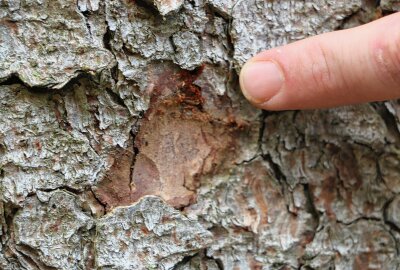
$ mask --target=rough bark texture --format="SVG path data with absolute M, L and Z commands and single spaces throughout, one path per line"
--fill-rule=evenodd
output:
M 299 1 L 228 0 L 0 0 L 0 234 L 0 270 L 31 269 L 165 269 L 188 270 L 249 269 L 400 269 L 400 103 L 396 101 L 317 111 L 271 113 L 256 110 L 245 101 L 238 88 L 238 72 L 245 61 L 259 51 L 324 32 L 355 26 L 399 10 L 400 1 L 334 0 Z

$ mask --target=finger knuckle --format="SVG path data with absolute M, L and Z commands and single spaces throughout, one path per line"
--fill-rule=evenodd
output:
M 391 83 L 395 83 L 400 89 L 400 32 L 388 39 L 382 41 L 373 51 L 373 55 L 374 65 L 377 73 L 380 78 Z
M 331 54 L 329 50 L 319 43 L 314 44 L 313 52 L 314 58 L 312 66 L 312 79 L 314 83 L 317 87 L 319 91 L 330 91 L 334 89 L 336 85 L 333 70 L 333 66 Z

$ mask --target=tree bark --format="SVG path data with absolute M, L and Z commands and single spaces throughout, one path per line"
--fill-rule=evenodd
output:
M 399 10 L 400 2 L 396 0 L 319 0 L 313 1 L 215 0 L 0 0 L 0 229 L 0 269 L 10 270 L 23 269 L 173 269 L 177 270 L 258 269 L 400 269 L 400 102 L 394 101 L 315 111 L 262 112 L 249 105 L 239 92 L 238 72 L 247 59 L 262 50 L 325 32 L 359 25 Z

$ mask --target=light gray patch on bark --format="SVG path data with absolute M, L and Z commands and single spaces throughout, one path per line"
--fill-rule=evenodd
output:
M 381 0 L 380 3 L 381 8 L 386 11 L 400 11 L 400 1 L 398 0 Z
M 239 4 L 239 1 L 237 0 L 209 0 L 207 1 L 211 6 L 211 7 L 215 9 L 219 14 L 226 18 L 231 18 L 232 16 L 233 9 L 238 2 Z
M 85 186 L 95 183 L 99 173 L 104 163 L 90 145 L 86 136 L 74 129 L 70 130 L 65 125 L 62 109 L 58 107 L 56 98 L 52 99 L 50 94 L 39 94 L 28 91 L 25 87 L 18 85 L 0 86 L 0 121 L 2 153 L 0 160 L 3 172 L 1 179 L 1 183 L 3 199 L 18 204 L 29 194 L 38 189 L 53 189 L 65 186 L 75 189 L 81 189 Z
M 395 120 L 395 124 L 397 128 L 397 131 L 400 132 L 400 104 L 399 100 L 394 100 L 392 101 L 388 101 L 384 103 L 385 106 L 389 112 L 394 118 Z
M 75 0 L 60 0 L 48 1 L 4 1 L 0 6 L 0 35 L 2 45 L 0 51 L 0 81 L 4 81 L 12 75 L 17 75 L 22 81 L 30 86 L 42 86 L 56 89 L 61 88 L 81 72 L 94 74 L 115 64 L 113 58 L 109 51 L 95 43 L 84 17 L 77 8 Z
M 118 82 L 115 91 L 129 106 L 131 111 L 138 109 L 142 111 L 146 110 L 148 107 L 152 84 L 152 77 L 148 70 L 148 65 L 153 61 L 172 61 L 174 57 L 174 49 L 171 40 L 173 35 L 178 32 L 184 25 L 179 14 L 164 17 L 158 14 L 154 14 L 149 9 L 139 6 L 132 2 L 118 0 L 120 1 L 106 1 L 106 18 L 109 29 L 112 34 L 110 41 L 111 46 L 118 63 Z
M 263 148 L 263 152 L 271 157 L 271 161 L 277 165 L 290 188 L 294 188 L 299 184 L 309 184 L 316 209 L 337 220 L 348 223 L 364 216 L 378 218 L 382 217 L 382 209 L 392 193 L 391 187 L 379 179 L 381 170 L 377 167 L 378 159 L 374 149 L 383 149 L 386 133 L 386 126 L 382 119 L 368 104 L 356 107 L 347 107 L 336 109 L 293 113 L 292 112 L 266 118 Z M 393 150 L 387 149 L 389 154 Z M 363 212 L 358 211 L 361 207 Z
M 22 268 L 21 264 L 18 260 L 14 259 L 9 260 L 5 258 L 5 257 L 2 253 L 0 256 L 0 267 L 5 270 L 20 270 L 25 268 Z M 3 249 L 2 252 L 4 252 Z
M 130 137 L 130 132 L 133 125 L 137 118 L 131 115 L 129 110 L 111 90 L 107 90 L 107 88 L 96 84 L 87 80 L 82 80 L 76 85 L 63 98 L 65 103 L 66 117 L 72 128 L 86 135 L 98 154 L 102 155 L 106 154 L 117 146 L 124 148 L 128 145 L 128 141 Z
M 238 0 L 231 9 L 232 22 L 231 31 L 232 40 L 234 45 L 234 63 L 238 69 L 250 58 L 260 51 L 273 48 L 279 46 L 314 35 L 335 30 L 346 16 L 351 15 L 361 7 L 361 0 L 343 0 L 333 1 L 329 0 L 307 1 L 286 0 L 280 1 L 275 1 L 253 0 L 248 1 Z
M 210 244 L 212 237 L 211 233 L 206 230 L 196 221 L 189 219 L 173 208 L 164 203 L 160 198 L 152 196 L 145 196 L 138 203 L 128 207 L 119 207 L 100 219 L 97 224 L 96 244 L 96 259 L 99 269 L 118 269 L 122 270 L 135 269 L 170 269 L 186 256 L 193 255 Z
M 367 145 L 377 148 L 382 147 L 385 142 L 387 134 L 387 128 L 383 119 L 371 106 L 366 104 L 367 105 L 340 107 L 328 110 L 322 110 L 311 112 L 303 112 L 299 113 L 298 117 L 305 116 L 304 123 L 300 122 L 301 127 L 304 128 L 309 136 L 320 134 L 324 135 L 326 140 L 332 143 L 336 143 L 345 140 L 350 143 L 350 142 Z
M 180 32 L 172 35 L 172 41 L 174 46 L 175 52 L 175 57 L 174 62 L 180 66 L 185 69 L 192 70 L 198 66 L 202 63 L 202 57 L 199 38 L 194 34 L 190 32 Z
M 398 149 L 395 148 L 390 150 L 393 150 L 386 153 L 385 153 L 379 157 L 379 169 L 383 180 L 386 185 L 389 189 L 395 193 L 399 193 L 400 191 L 400 187 L 398 183 L 398 179 L 400 179 L 400 152 L 399 154 Z
M 161 15 L 166 15 L 174 11 L 178 11 L 180 9 L 184 2 L 184 0 L 144 0 L 147 2 L 154 5 L 158 10 Z
M 218 258 L 227 269 L 257 269 L 262 266 L 266 269 L 280 269 L 284 265 L 297 268 L 299 264 L 298 260 L 293 258 L 293 254 L 302 254 L 302 244 L 310 240 L 318 223 L 310 210 L 303 188 L 293 191 L 293 206 L 289 208 L 280 184 L 271 175 L 271 167 L 259 158 L 240 166 L 228 176 L 224 175 L 216 176 L 204 183 L 199 190 L 197 203 L 186 209 L 190 216 L 195 215 L 201 218 L 214 234 L 215 241 L 207 250 L 207 255 L 213 258 Z M 265 256 L 269 252 L 274 252 L 277 256 Z
M 385 214 L 386 214 L 386 217 L 387 221 L 394 225 L 397 229 L 400 229 L 400 196 L 396 196 L 389 204 Z
M 227 31 L 226 26 L 221 18 L 214 19 L 213 13 L 208 12 L 203 1 L 185 2 L 179 13 L 163 16 L 153 12 L 149 9 L 127 1 L 106 1 L 106 16 L 108 25 L 112 34 L 111 43 L 113 52 L 118 62 L 118 83 L 116 91 L 124 100 L 131 98 L 127 93 L 134 93 L 134 102 L 127 100 L 131 107 L 144 110 L 148 108 L 149 96 L 153 91 L 155 81 L 154 72 L 155 66 L 159 65 L 158 69 L 163 68 L 164 64 L 159 63 L 165 61 L 174 62 L 184 69 L 192 70 L 199 67 L 204 63 L 214 63 L 228 66 L 229 55 L 228 57 L 229 45 L 227 39 Z
M 198 256 L 191 257 L 189 261 L 179 264 L 173 269 L 176 270 L 220 270 L 219 266 L 218 265 L 215 260 L 207 259 L 209 258 L 204 258 L 204 256 L 196 255 Z
M 304 266 L 309 266 L 315 269 L 327 269 L 330 267 L 334 267 L 339 270 L 352 269 L 396 269 L 399 263 L 397 253 L 395 240 L 385 227 L 379 222 L 367 220 L 360 220 L 350 224 L 325 224 L 323 228 L 317 233 L 313 242 L 306 249 L 305 262 Z
M 228 71 L 226 67 L 217 67 L 211 66 L 213 67 L 206 66 L 201 74 L 194 83 L 194 84 L 199 86 L 202 90 L 202 94 L 216 94 L 219 96 L 224 96 L 227 91 L 228 78 L 225 76 Z M 210 99 L 206 99 L 206 103 L 207 101 Z
M 3 200 L 19 204 L 30 194 L 41 189 L 46 190 L 66 187 L 76 190 L 82 190 L 86 187 L 94 185 L 101 177 L 103 172 L 109 165 L 108 157 L 116 146 L 126 147 L 134 120 L 126 108 L 116 103 L 107 91 L 83 79 L 64 96 L 59 94 L 35 93 L 20 85 L 0 86 L 0 127 L 2 131 L 0 164 L 2 168 L 1 184 Z
M 98 11 L 100 7 L 100 0 L 78 0 L 77 3 L 78 7 L 81 12 L 96 11 Z
M 94 222 L 91 217 L 84 213 L 76 202 L 76 196 L 64 191 L 57 191 L 45 194 L 40 197 L 31 197 L 26 200 L 22 209 L 18 211 L 13 220 L 14 228 L 16 249 L 21 253 L 29 257 L 34 261 L 56 269 L 63 269 L 67 270 L 80 269 L 85 266 L 87 258 L 85 256 L 85 248 L 87 248 L 88 243 L 86 239 L 89 230 L 94 226 Z
M 170 59 L 173 54 L 173 49 L 172 45 L 168 40 L 174 33 L 178 32 L 183 23 L 180 16 L 171 16 L 167 18 L 152 13 L 150 10 L 127 1 L 117 0 L 119 1 L 106 1 L 106 10 L 107 22 L 111 31 L 116 33 L 111 41 L 114 50 L 119 51 L 124 48 L 133 54 L 138 54 L 145 58 L 149 58 L 153 60 L 165 60 Z

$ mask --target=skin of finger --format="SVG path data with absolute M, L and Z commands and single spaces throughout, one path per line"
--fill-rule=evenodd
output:
M 398 64 L 400 69 L 400 12 L 366 25 L 351 29 L 334 32 L 321 35 L 263 52 L 254 57 L 249 61 L 261 61 L 272 60 L 279 64 L 284 72 L 285 84 L 279 93 L 266 102 L 257 106 L 264 109 L 273 110 L 322 108 L 373 101 L 385 100 L 400 97 L 399 81 L 396 77 L 394 72 L 387 72 L 384 61 L 390 62 L 392 66 Z

